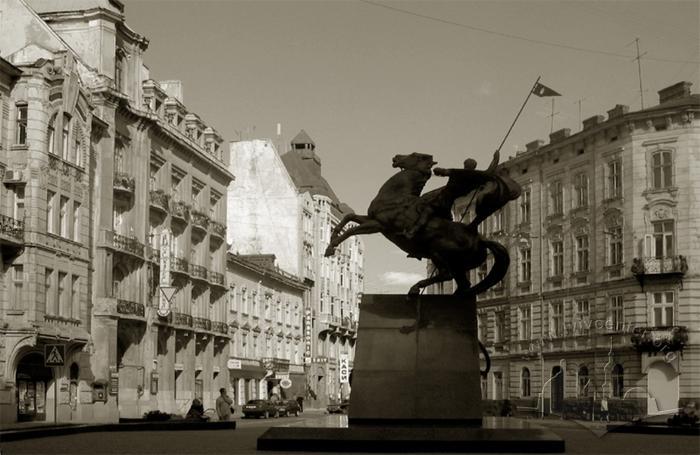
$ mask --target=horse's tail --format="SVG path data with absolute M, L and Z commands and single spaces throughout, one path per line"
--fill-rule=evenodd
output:
M 481 242 L 494 255 L 494 262 L 493 266 L 485 278 L 481 281 L 473 286 L 468 290 L 469 294 L 476 295 L 483 292 L 492 287 L 502 280 L 505 276 L 508 270 L 510 263 L 510 257 L 506 248 L 497 242 L 481 238 Z

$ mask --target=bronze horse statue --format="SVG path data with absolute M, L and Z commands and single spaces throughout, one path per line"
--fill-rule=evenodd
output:
M 451 181 L 446 186 L 421 196 L 421 192 L 431 175 L 431 169 L 436 164 L 431 155 L 413 153 L 409 155 L 396 155 L 393 159 L 393 167 L 402 169 L 384 183 L 370 205 L 366 216 L 351 214 L 345 216 L 332 232 L 330 243 L 325 252 L 325 256 L 333 255 L 337 246 L 350 236 L 362 234 L 380 233 L 412 257 L 430 259 L 436 268 L 435 274 L 414 284 L 408 294 L 416 294 L 429 285 L 454 279 L 457 285 L 454 295 L 475 295 L 497 284 L 506 274 L 510 261 L 507 249 L 497 242 L 491 241 L 479 235 L 476 225 L 451 221 L 451 208 L 456 198 L 465 195 L 466 188 L 476 188 L 498 178 L 484 171 L 435 169 L 437 175 L 450 176 Z M 468 271 L 478 267 L 486 260 L 488 250 L 494 256 L 494 265 L 484 279 L 472 287 L 467 275 Z M 358 224 L 343 231 L 344 227 L 351 222 Z M 512 200 L 514 193 L 507 196 Z M 455 191 L 455 187 L 460 187 L 460 191 Z

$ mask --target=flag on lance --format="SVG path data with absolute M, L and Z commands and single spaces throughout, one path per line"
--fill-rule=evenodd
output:
M 540 97 L 561 96 L 561 94 L 550 88 L 541 83 L 537 82 L 532 89 L 532 93 Z

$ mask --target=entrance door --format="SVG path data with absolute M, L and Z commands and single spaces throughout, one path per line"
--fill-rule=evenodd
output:
M 649 368 L 647 376 L 648 380 L 648 390 L 649 394 L 648 401 L 648 415 L 656 414 L 674 410 L 678 407 L 679 393 L 679 376 L 670 364 L 663 361 L 653 363 Z
M 18 421 L 42 421 L 46 419 L 46 390 L 48 385 L 53 379 L 53 375 L 51 369 L 44 366 L 44 360 L 42 355 L 37 353 L 33 353 L 24 357 L 19 363 L 16 374 L 17 394 L 17 417 Z
M 503 375 L 501 371 L 496 371 L 493 373 L 494 381 L 494 399 L 499 400 L 503 399 Z
M 551 394 L 552 410 L 556 412 L 561 412 L 563 407 L 564 387 L 564 379 L 562 370 L 560 366 L 556 366 L 552 369 Z

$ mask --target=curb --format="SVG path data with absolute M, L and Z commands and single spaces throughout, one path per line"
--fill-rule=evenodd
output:
M 147 431 L 190 431 L 213 430 L 232 430 L 236 429 L 236 421 L 214 422 L 194 422 L 182 420 L 184 421 L 162 422 L 152 422 L 93 424 L 78 424 L 69 426 L 65 426 L 42 428 L 34 428 L 23 430 L 11 430 L 0 432 L 0 442 L 8 442 L 35 438 L 68 435 L 83 433 L 104 432 Z
M 630 424 L 618 426 L 610 425 L 607 426 L 607 432 L 622 433 L 649 434 L 654 435 L 677 435 L 700 436 L 700 427 L 696 426 L 677 426 L 642 424 L 640 425 Z

